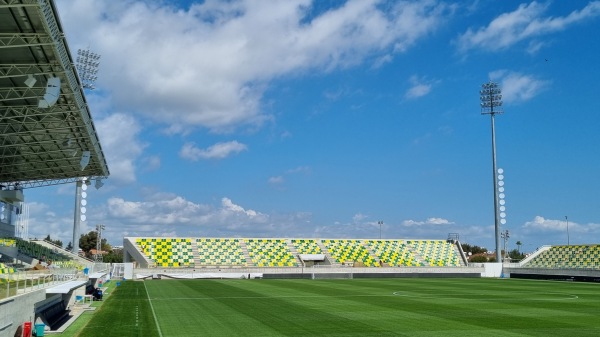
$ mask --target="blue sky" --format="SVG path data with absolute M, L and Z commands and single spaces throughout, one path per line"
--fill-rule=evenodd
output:
M 600 180 L 598 79 L 600 75 L 600 1 L 487 2 L 483 1 L 321 1 L 299 0 L 169 1 L 55 0 L 72 54 L 84 47 L 102 55 L 97 89 L 86 93 L 111 173 L 103 188 L 89 191 L 87 221 L 82 227 L 82 234 L 104 223 L 110 244 L 119 245 L 126 236 L 379 238 L 379 221 L 383 221 L 382 238 L 413 239 L 445 239 L 449 233 L 458 233 L 463 242 L 495 249 L 493 204 L 490 118 L 479 111 L 479 89 L 489 79 L 498 82 L 503 91 L 504 113 L 496 118 L 498 167 L 505 169 L 507 222 L 501 229 L 510 231 L 509 249 L 519 240 L 527 252 L 545 244 L 567 244 L 567 215 L 570 244 L 600 242 Z M 30 206 L 30 236 L 71 239 L 75 186 L 66 185 L 28 190 L 25 197 Z

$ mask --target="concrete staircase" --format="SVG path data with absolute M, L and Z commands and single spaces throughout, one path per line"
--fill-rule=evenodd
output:
M 254 264 L 251 257 L 250 257 L 248 249 L 246 243 L 243 239 L 240 239 L 239 242 L 241 248 L 248 267 L 253 267 L 254 265 Z
M 320 248 L 322 252 L 325 256 L 327 260 L 331 266 L 337 266 L 337 267 L 341 266 L 341 263 L 337 262 L 337 260 L 331 256 L 331 255 L 326 247 L 322 242 L 321 240 L 316 240 L 317 244 Z
M 192 252 L 194 259 L 194 268 L 199 267 L 201 266 L 201 262 L 199 256 L 199 250 L 198 243 L 196 238 L 191 238 L 192 242 L 191 241 L 192 248 Z
M 290 252 L 294 258 L 298 266 L 302 266 L 303 264 L 298 255 L 300 255 L 299 254 L 295 245 L 293 244 L 291 239 L 287 239 L 289 240 L 286 240 L 286 244 Z

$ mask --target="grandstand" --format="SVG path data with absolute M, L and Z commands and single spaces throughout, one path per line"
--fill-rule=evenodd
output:
M 454 276 L 468 277 L 473 276 L 545 278 L 600 280 L 600 245 L 572 245 L 544 246 L 524 260 L 517 263 L 469 263 L 458 240 L 347 239 L 280 238 L 124 238 L 124 260 L 134 265 L 138 278 L 161 275 L 174 278 L 230 278 L 245 277 L 294 278 L 334 277 L 343 274 L 354 277 L 404 277 L 427 276 L 445 277 Z M 187 254 L 182 255 L 182 249 L 164 249 L 165 242 L 185 242 Z M 158 243 L 164 246 L 156 249 Z
M 573 269 L 596 269 L 600 268 L 600 245 L 558 245 L 543 250 L 531 260 L 524 264 L 525 267 L 536 268 L 550 268 Z
M 586 244 L 584 245 L 566 245 L 544 246 L 539 248 L 532 254 L 520 262 L 515 263 L 505 264 L 506 274 L 514 278 L 556 279 L 600 282 L 600 244 Z
M 380 240 L 358 239 L 320 239 L 248 238 L 124 238 L 125 262 L 132 262 L 140 268 L 166 267 L 171 268 L 194 268 L 289 267 L 294 268 L 305 267 L 308 258 L 312 266 L 323 266 L 338 267 L 343 266 L 364 267 L 467 267 L 466 259 L 459 248 L 459 243 L 442 240 Z

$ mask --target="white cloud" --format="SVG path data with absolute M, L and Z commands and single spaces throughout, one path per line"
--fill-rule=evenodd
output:
M 135 163 L 142 153 L 145 146 L 138 138 L 141 128 L 135 119 L 131 116 L 119 113 L 115 113 L 104 118 L 96 121 L 97 130 L 110 171 L 110 181 L 115 181 L 119 183 L 131 183 L 136 182 Z
M 27 205 L 29 209 L 28 230 L 29 238 L 35 238 L 42 239 L 49 235 L 50 235 L 52 239 L 58 239 L 63 241 L 63 246 L 66 246 L 68 242 L 72 240 L 73 218 L 73 213 L 68 214 L 58 214 L 55 209 L 44 203 L 36 202 L 28 202 Z M 87 230 L 86 224 L 82 223 L 82 234 L 86 228 Z M 70 224 L 66 226 L 65 224 Z
M 431 90 L 433 85 L 437 81 L 430 81 L 423 78 L 420 78 L 413 74 L 409 80 L 411 86 L 405 94 L 405 97 L 409 99 L 413 99 L 421 97 L 429 94 Z
M 247 146 L 243 144 L 236 141 L 232 141 L 228 142 L 224 142 L 215 144 L 205 149 L 201 149 L 196 147 L 193 143 L 185 143 L 180 151 L 180 157 L 184 158 L 189 160 L 196 161 L 200 159 L 223 159 L 231 155 L 247 150 Z
M 599 229 L 599 226 L 596 224 L 588 224 L 587 226 L 583 226 L 573 221 L 569 221 L 568 224 L 566 219 L 562 220 L 547 219 L 541 216 L 535 216 L 535 218 L 531 221 L 526 222 L 523 226 L 524 229 L 532 231 L 553 232 L 566 232 L 568 227 L 569 231 L 578 232 L 583 232 L 587 231 L 591 228 Z
M 174 197 L 170 199 L 166 199 L 154 201 L 127 201 L 122 198 L 116 197 L 110 197 L 107 201 L 108 216 L 119 219 L 138 224 L 156 225 L 181 224 L 189 223 L 196 215 L 206 211 L 207 207 L 203 205 L 195 204 L 180 197 Z
M 550 81 L 542 80 L 533 76 L 505 70 L 499 70 L 490 73 L 489 75 L 491 80 L 499 81 L 502 91 L 502 98 L 505 103 L 515 103 L 529 100 L 547 88 L 551 83 Z
M 284 180 L 283 176 L 273 176 L 268 179 L 268 182 L 271 184 L 280 184 L 284 183 L 285 179 Z
M 436 29 L 451 7 L 435 0 L 397 1 L 384 8 L 376 0 L 350 0 L 342 5 L 313 17 L 310 10 L 313 0 L 259 1 L 248 0 L 226 1 L 208 1 L 191 5 L 188 10 L 165 6 L 165 2 L 123 1 L 57 0 L 59 12 L 72 48 L 86 47 L 93 40 L 92 49 L 103 56 L 97 86 L 110 96 L 115 105 L 168 125 L 171 131 L 179 131 L 200 126 L 216 131 L 227 131 L 240 126 L 259 126 L 270 118 L 261 111 L 262 95 L 272 79 L 309 71 L 330 71 L 362 63 L 366 59 L 377 59 L 376 64 L 386 63 L 393 53 L 406 51 L 419 39 Z
M 294 234 L 302 235 L 311 230 L 306 226 L 310 221 L 310 213 L 268 214 L 255 210 L 246 208 L 233 202 L 230 198 L 222 197 L 219 205 L 213 205 L 196 203 L 179 196 L 163 193 L 157 193 L 155 197 L 151 196 L 146 200 L 140 201 L 134 201 L 116 197 L 110 198 L 98 213 L 97 220 L 109 224 L 107 233 L 117 243 L 124 235 L 131 236 L 140 236 L 163 235 L 159 233 L 170 233 L 181 236 L 215 236 L 230 237 L 235 236 L 258 237 L 287 237 Z
M 416 83 L 418 84 L 413 84 L 413 86 L 406 92 L 405 97 L 410 98 L 416 98 L 421 97 L 426 95 L 430 92 L 431 88 L 431 84 Z
M 299 166 L 294 168 L 286 170 L 283 175 L 273 176 L 268 179 L 268 182 L 273 185 L 283 185 L 286 180 L 286 176 L 302 174 L 300 175 L 307 175 L 311 173 L 311 168 L 308 166 Z
M 451 225 L 455 223 L 446 219 L 434 217 L 430 217 L 424 221 L 406 220 L 402 221 L 402 225 L 406 227 L 422 226 L 431 225 Z
M 155 156 L 149 156 L 144 158 L 143 161 L 144 165 L 144 169 L 147 171 L 153 171 L 158 169 L 161 165 L 161 161 L 160 157 L 153 155 Z
M 534 39 L 550 33 L 561 31 L 566 29 L 571 25 L 600 15 L 600 1 L 593 1 L 588 3 L 583 9 L 574 11 L 565 16 L 560 17 L 544 17 L 543 15 L 549 4 L 542 4 L 534 1 L 528 4 L 521 4 L 515 11 L 501 14 L 491 21 L 489 25 L 475 30 L 470 28 L 462 35 L 458 39 L 458 46 L 461 51 L 478 48 L 494 51 L 504 49 L 522 41 L 530 39 Z M 541 46 L 534 43 L 532 46 L 534 51 Z
M 230 198 L 222 198 L 222 210 L 227 213 L 242 214 L 247 216 L 251 218 L 254 218 L 263 216 L 263 215 L 253 210 L 246 210 L 242 207 L 233 203 Z
M 560 230 L 561 231 L 566 230 L 566 221 L 563 230 L 560 220 L 547 220 L 543 217 L 537 216 L 531 221 L 527 222 L 522 226 L 526 229 L 530 229 L 548 231 L 546 230 L 556 231 Z
M 454 224 L 454 222 L 450 222 L 449 220 L 441 218 L 431 217 L 432 218 L 428 218 L 426 222 L 427 224 L 438 225 L 443 225 Z
M 311 172 L 311 168 L 307 166 L 298 166 L 300 167 L 293 168 L 286 171 L 287 174 L 308 174 Z
M 357 223 L 362 221 L 368 218 L 368 216 L 361 213 L 358 213 L 353 216 L 353 222 Z

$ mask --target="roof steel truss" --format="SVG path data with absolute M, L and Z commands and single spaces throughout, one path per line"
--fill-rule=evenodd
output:
M 74 182 L 83 177 L 92 178 L 106 178 L 109 174 L 108 168 L 74 63 L 55 12 L 54 0 L 0 0 L 0 85 L 0 188 L 26 188 Z M 56 103 L 47 108 L 40 108 L 39 102 L 47 92 L 46 84 L 51 77 L 60 78 L 60 93 Z M 88 151 L 91 155 L 89 164 L 82 166 L 81 162 L 82 154 Z

